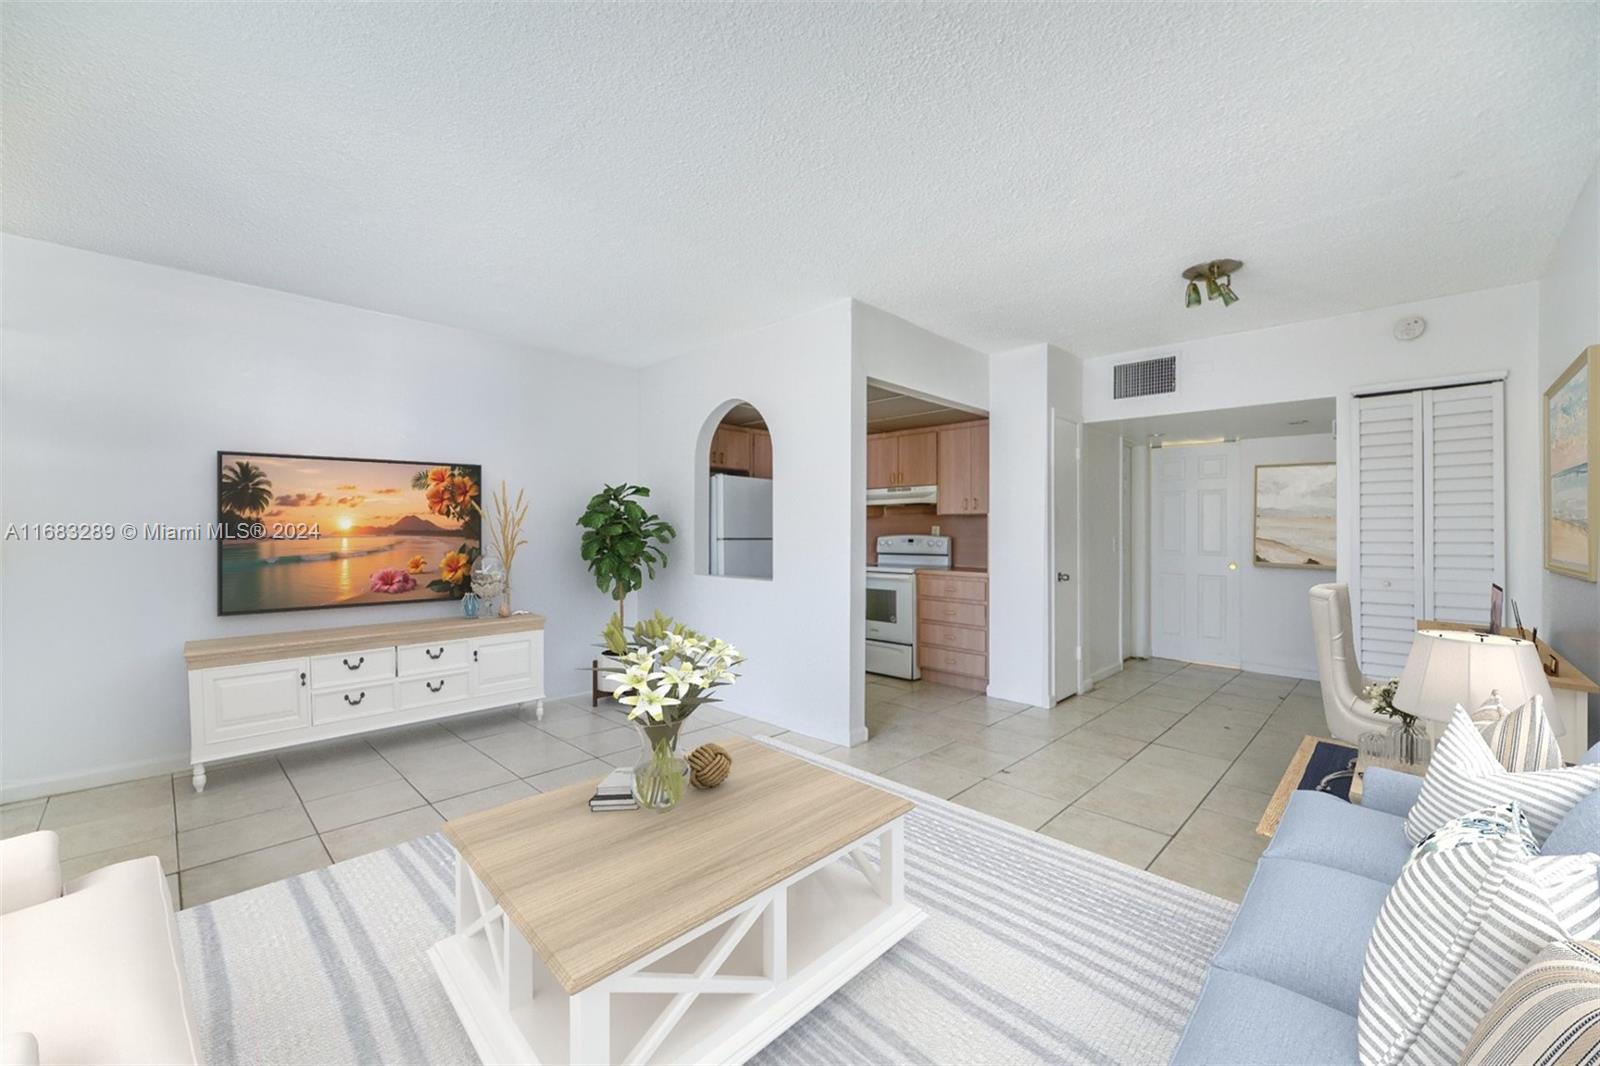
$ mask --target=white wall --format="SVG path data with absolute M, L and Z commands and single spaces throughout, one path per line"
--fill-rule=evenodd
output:
M 989 372 L 987 356 L 875 307 L 852 300 L 852 346 L 865 377 L 895 385 L 925 397 L 985 412 L 989 407 Z
M 1539 284 L 1528 283 L 1189 342 L 1180 346 L 1125 352 L 1084 363 L 1084 417 L 1090 422 L 1158 414 L 1225 409 L 1231 407 L 1335 396 L 1339 425 L 1349 424 L 1349 395 L 1353 390 L 1381 383 L 1411 382 L 1479 371 L 1507 370 L 1508 563 L 1506 592 L 1519 600 L 1525 619 L 1541 617 L 1543 596 L 1538 397 L 1541 389 L 1538 360 Z M 1178 350 L 1179 392 L 1167 396 L 1112 400 L 1112 369 L 1118 362 Z M 1413 342 L 1393 340 L 1394 321 L 1412 313 L 1428 319 L 1427 333 Z M 1353 549 L 1347 524 L 1341 520 L 1339 551 L 1344 560 Z M 1339 507 L 1348 515 L 1350 485 L 1341 470 Z M 1209 305 L 1194 313 L 1227 312 Z
M 740 683 L 728 692 L 727 705 L 734 710 L 810 736 L 841 743 L 864 739 L 864 608 L 865 376 L 852 357 L 852 301 L 843 300 L 802 316 L 723 340 L 642 370 L 636 419 L 639 427 L 639 481 L 651 487 L 660 510 L 691 544 L 707 537 L 706 471 L 710 430 L 731 401 L 746 400 L 762 412 L 773 438 L 774 577 L 771 581 L 707 576 L 688 566 L 672 566 L 644 591 L 644 610 L 660 609 L 705 632 L 733 641 L 748 657 Z
M 1600 171 L 1591 175 L 1571 213 L 1539 285 L 1538 406 L 1530 418 L 1535 426 L 1542 426 L 1543 392 L 1587 346 L 1600 343 Z M 1544 595 L 1541 634 L 1589 676 L 1600 679 L 1600 585 L 1544 570 L 1542 577 Z M 1600 736 L 1600 697 L 1590 697 L 1590 737 Z M 1590 515 L 1590 522 L 1600 521 L 1600 516 Z
M 1254 474 L 1256 465 L 1335 460 L 1335 442 L 1331 433 L 1241 440 L 1239 446 L 1243 490 L 1240 494 L 1238 524 L 1243 536 L 1240 582 L 1242 668 L 1248 671 L 1313 679 L 1319 675 L 1311 629 L 1308 592 L 1311 586 L 1336 579 L 1331 571 L 1264 567 L 1253 564 Z
M 633 380 L 613 367 L 550 355 L 481 335 L 6 235 L 0 245 L 5 278 L 0 413 L 4 429 L 0 521 L 88 521 L 190 523 L 214 519 L 217 449 L 407 458 L 435 456 L 481 462 L 487 482 L 525 488 L 530 499 L 528 544 L 518 556 L 513 582 L 516 604 L 547 615 L 547 683 L 552 695 L 588 691 L 586 665 L 609 606 L 578 559 L 577 515 L 602 482 L 633 479 L 637 437 Z M 196 542 L 76 544 L 8 541 L 3 546 L 3 667 L 0 676 L 0 781 L 8 798 L 174 769 L 188 762 L 188 715 L 182 644 L 189 639 L 453 614 L 455 604 L 438 603 L 227 618 L 216 616 L 216 545 Z
M 1091 681 L 1103 680 L 1121 669 L 1122 590 L 1121 525 L 1121 478 L 1122 440 L 1111 432 L 1085 427 L 1082 436 L 1082 457 L 1080 465 L 1080 559 L 1075 580 L 1081 578 L 1081 641 L 1084 648 L 1085 672 Z

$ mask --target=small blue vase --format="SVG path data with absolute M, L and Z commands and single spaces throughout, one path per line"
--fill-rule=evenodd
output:
M 474 593 L 468 592 L 463 596 L 462 603 L 462 608 L 464 616 L 468 618 L 474 618 L 478 617 L 480 608 L 480 598 Z

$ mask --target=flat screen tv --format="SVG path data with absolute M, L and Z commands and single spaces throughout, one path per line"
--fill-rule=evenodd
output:
M 249 452 L 218 452 L 218 613 L 230 615 L 459 598 L 470 589 L 470 575 L 481 551 L 481 519 L 472 502 L 481 502 L 481 466 L 461 463 L 362 459 Z

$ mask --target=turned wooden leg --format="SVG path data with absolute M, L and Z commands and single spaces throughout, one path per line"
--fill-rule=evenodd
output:
M 196 793 L 203 792 L 207 779 L 204 763 L 196 763 L 193 768 L 192 779 L 193 788 Z
M 535 709 L 536 717 L 536 721 L 542 721 L 544 714 L 544 701 L 541 697 L 536 703 Z

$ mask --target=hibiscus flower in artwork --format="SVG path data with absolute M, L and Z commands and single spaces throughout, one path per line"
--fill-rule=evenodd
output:
M 470 574 L 471 560 L 467 553 L 458 550 L 447 553 L 440 562 L 440 572 L 443 579 L 453 585 L 458 585 L 465 581 Z
M 413 575 L 421 573 L 426 567 L 426 561 L 424 556 L 420 554 L 415 554 L 407 562 L 406 570 Z
M 371 591 L 379 593 L 396 594 L 412 591 L 418 586 L 411 574 L 400 568 L 383 568 L 372 574 L 369 584 Z

